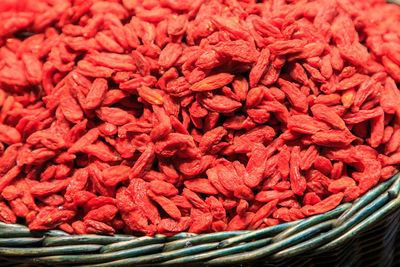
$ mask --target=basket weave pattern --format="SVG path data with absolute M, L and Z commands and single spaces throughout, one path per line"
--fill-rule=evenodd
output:
M 301 220 L 278 225 L 254 231 L 234 231 L 196 235 L 188 233 L 182 233 L 172 236 L 157 235 L 153 237 L 136 237 L 124 235 L 107 236 L 91 235 L 72 235 L 56 230 L 44 232 L 30 232 L 28 228 L 21 225 L 0 223 L 0 254 L 1 266 L 14 266 L 19 263 L 25 263 L 49 265 L 85 265 L 96 266 L 159 265 L 195 264 L 218 265 L 235 264 L 261 261 L 266 266 L 303 266 L 313 264 L 333 264 L 351 266 L 355 265 L 360 266 L 372 265 L 389 266 L 400 262 L 400 245 L 398 239 L 400 212 L 400 173 L 373 189 L 353 203 L 346 203 L 327 213 Z

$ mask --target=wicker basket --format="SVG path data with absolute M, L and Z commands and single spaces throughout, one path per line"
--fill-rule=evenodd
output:
M 400 217 L 400 173 L 373 189 L 352 204 L 346 203 L 327 213 L 301 220 L 253 231 L 235 231 L 196 235 L 187 233 L 182 233 L 169 237 L 161 235 L 137 238 L 125 235 L 108 236 L 88 235 L 70 235 L 62 231 L 30 232 L 26 226 L 18 225 L 0 224 L 0 266 L 15 266 L 19 264 L 50 265 L 124 266 L 141 265 L 219 265 L 255 263 L 266 266 L 308 266 L 312 265 L 365 266 L 393 266 L 400 263 L 399 221 Z

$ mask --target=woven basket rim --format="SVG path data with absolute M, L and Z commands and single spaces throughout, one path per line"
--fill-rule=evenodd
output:
M 203 262 L 208 265 L 235 264 L 254 261 L 265 258 L 273 261 L 277 261 L 308 253 L 313 256 L 329 251 L 333 251 L 372 226 L 381 222 L 400 207 L 400 171 L 390 179 L 376 186 L 354 202 L 342 204 L 332 211 L 299 220 L 268 227 L 258 230 L 227 231 L 223 232 L 201 234 L 181 233 L 171 236 L 158 234 L 153 237 L 144 236 L 140 237 L 125 235 L 104 236 L 100 235 L 71 235 L 60 230 L 53 230 L 42 232 L 31 232 L 25 225 L 0 223 L 0 258 L 12 262 L 56 265 L 57 264 L 88 264 L 92 266 L 111 266 L 146 264 L 166 265 L 185 264 L 196 262 Z

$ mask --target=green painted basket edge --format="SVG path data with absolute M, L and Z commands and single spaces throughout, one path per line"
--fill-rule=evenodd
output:
M 208 265 L 217 265 L 236 264 L 264 259 L 273 261 L 286 259 L 306 253 L 318 254 L 336 249 L 365 230 L 399 209 L 400 205 L 400 171 L 390 179 L 380 184 L 352 203 L 345 203 L 330 212 L 310 217 L 305 219 L 252 231 L 237 231 L 203 234 L 198 235 L 187 233 L 182 233 L 172 236 L 157 235 L 153 237 L 138 237 L 123 235 L 108 236 L 92 235 L 78 236 L 55 230 L 39 233 L 30 232 L 26 226 L 21 225 L 0 223 L 0 257 L 11 262 L 60 265 L 116 266 L 139 265 L 167 265 L 186 264 L 198 262 Z

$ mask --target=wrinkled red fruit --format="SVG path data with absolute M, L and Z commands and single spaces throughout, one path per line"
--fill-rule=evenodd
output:
M 263 1 L 244 0 L 224 1 L 215 0 L 183 1 L 114 1 L 26 0 L 22 6 L 18 0 L 7 0 L 0 8 L 0 219 L 7 223 L 25 222 L 31 230 L 59 229 L 74 234 L 105 234 L 124 233 L 136 235 L 173 234 L 184 231 L 203 233 L 228 230 L 257 229 L 326 212 L 345 202 L 352 201 L 398 172 L 400 160 L 400 39 L 397 26 L 400 22 L 400 7 L 387 4 L 382 0 L 352 1 Z

